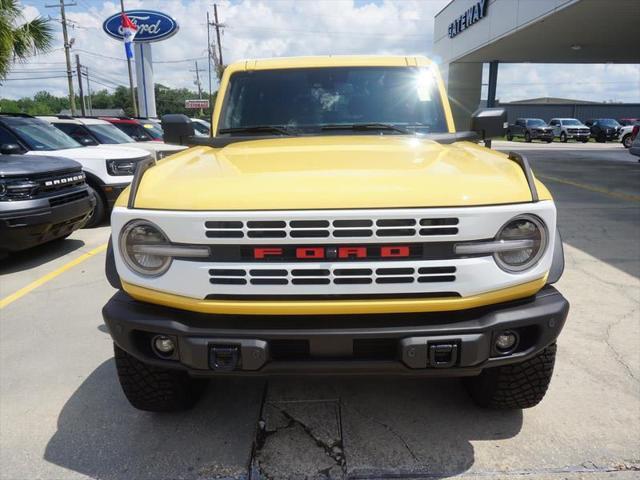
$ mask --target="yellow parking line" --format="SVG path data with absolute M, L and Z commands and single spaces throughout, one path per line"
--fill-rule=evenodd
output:
M 607 195 L 613 197 L 622 199 L 630 201 L 640 202 L 640 196 L 638 195 L 610 191 L 596 186 L 581 183 L 552 176 L 536 174 L 536 178 L 537 177 L 544 180 L 548 180 L 564 184 Z
M 107 247 L 106 243 L 98 247 L 97 247 L 51 272 L 43 276 L 17 291 L 0 300 L 0 310 L 37 288 L 55 278 L 68 270 L 90 258 L 105 251 Z

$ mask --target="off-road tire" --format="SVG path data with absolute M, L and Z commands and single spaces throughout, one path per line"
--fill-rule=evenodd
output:
M 509 130 L 506 134 L 506 138 L 508 141 L 512 141 L 514 137 L 513 135 Z
M 544 397 L 552 376 L 557 348 L 555 343 L 550 345 L 534 357 L 521 363 L 486 369 L 478 377 L 468 377 L 464 379 L 465 386 L 475 403 L 482 407 L 497 409 L 519 409 L 535 407 Z
M 207 381 L 193 379 L 185 372 L 177 370 L 161 368 L 143 363 L 114 344 L 114 353 L 117 372 L 120 384 L 129 402 L 137 409 L 154 412 L 169 412 L 187 410 L 194 406 L 201 396 Z
M 567 143 L 568 139 L 568 138 L 565 132 L 561 132 L 560 137 L 560 141 L 563 143 Z
M 532 140 L 531 136 L 529 132 L 525 132 L 524 138 L 525 140 L 525 142 L 530 143 L 532 142 Z
M 596 142 L 601 143 L 606 143 L 606 138 L 605 134 L 601 133 L 596 136 Z
M 633 142 L 632 143 L 631 137 L 631 133 L 627 134 L 623 137 L 621 142 L 625 148 L 630 148 Z
M 89 195 L 95 199 L 95 205 L 93 210 L 89 218 L 84 226 L 86 228 L 92 228 L 98 226 L 103 220 L 105 216 L 106 208 L 106 203 L 104 199 L 100 193 L 91 185 L 87 185 L 88 189 Z

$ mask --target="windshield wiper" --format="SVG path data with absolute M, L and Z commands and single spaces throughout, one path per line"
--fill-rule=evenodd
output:
M 325 125 L 321 126 L 321 130 L 352 130 L 356 131 L 377 130 L 384 130 L 393 131 L 405 134 L 412 134 L 408 130 L 391 124 L 381 123 L 356 123 L 354 124 L 333 124 Z
M 238 127 L 220 129 L 218 132 L 222 134 L 227 133 L 277 133 L 285 135 L 294 135 L 294 132 L 291 132 L 288 128 L 284 126 L 272 125 L 258 125 L 254 126 Z

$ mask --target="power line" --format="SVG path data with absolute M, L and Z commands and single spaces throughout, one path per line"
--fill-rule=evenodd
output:
M 153 61 L 152 63 L 156 64 L 177 63 L 192 62 L 198 60 L 204 60 L 208 57 L 204 56 L 199 57 L 188 58 L 177 60 L 165 60 Z M 78 48 L 73 49 L 79 51 L 86 54 L 98 57 L 103 58 L 122 61 L 126 61 L 125 59 L 106 55 Z
M 66 73 L 65 75 L 51 76 L 39 77 L 35 77 L 13 78 L 6 78 L 2 80 L 2 82 L 9 81 L 26 81 L 31 80 L 52 79 L 63 78 L 67 77 Z

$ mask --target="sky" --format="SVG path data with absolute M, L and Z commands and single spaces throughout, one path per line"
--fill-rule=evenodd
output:
M 432 56 L 432 44 L 434 16 L 450 0 L 218 0 L 219 21 L 223 23 L 222 50 L 224 63 L 247 58 L 324 54 L 416 54 Z M 640 65 L 599 64 L 595 65 L 501 64 L 499 70 L 497 96 L 502 102 L 548 96 L 597 101 L 640 102 Z M 126 9 L 143 8 L 165 12 L 177 20 L 180 30 L 173 38 L 153 44 L 155 82 L 172 87 L 184 87 L 195 90 L 195 61 L 200 69 L 203 89 L 208 90 L 206 12 L 213 14 L 213 0 L 125 0 Z M 76 5 L 66 8 L 67 18 L 72 24 L 68 34 L 73 38 L 72 59 L 79 53 L 81 62 L 89 68 L 93 89 L 107 89 L 111 91 L 118 85 L 129 85 L 123 44 L 107 36 L 102 30 L 102 21 L 119 10 L 119 1 L 75 0 Z M 53 49 L 50 53 L 33 57 L 28 62 L 15 65 L 6 82 L 0 85 L 0 97 L 14 99 L 31 96 L 42 89 L 61 96 L 67 93 L 62 35 L 59 21 L 54 23 L 56 33 Z M 24 19 L 31 19 L 39 15 L 59 20 L 59 9 L 44 7 L 58 2 L 51 0 L 22 0 Z

